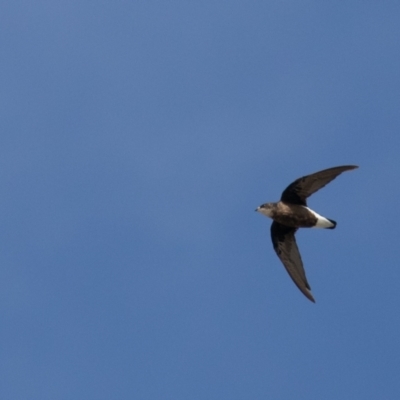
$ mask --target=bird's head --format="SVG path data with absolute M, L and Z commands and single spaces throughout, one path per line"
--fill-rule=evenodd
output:
M 255 211 L 257 211 L 266 216 L 271 218 L 275 203 L 265 203 L 258 207 Z

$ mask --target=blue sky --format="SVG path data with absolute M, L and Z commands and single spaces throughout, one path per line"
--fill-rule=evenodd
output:
M 0 395 L 1 399 L 185 399 L 398 399 L 400 395 L 399 370 L 400 300 L 399 247 L 400 99 L 400 6 L 398 2 L 242 1 L 14 1 L 0 4 L 1 93 L 0 195 Z M 305 299 L 288 277 L 270 245 L 270 221 L 253 210 L 263 202 L 277 200 L 285 186 L 300 176 L 340 164 L 359 164 L 361 169 L 344 174 L 310 199 L 309 206 L 339 223 L 336 230 L 302 230 L 296 235 L 316 304 Z

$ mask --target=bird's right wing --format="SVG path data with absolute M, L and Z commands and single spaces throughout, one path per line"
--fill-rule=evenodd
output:
M 315 301 L 310 291 L 311 289 L 308 283 L 301 258 L 294 235 L 298 228 L 287 227 L 274 221 L 271 226 L 271 237 L 274 249 L 295 284 L 306 297 L 313 302 Z
M 290 184 L 282 193 L 281 200 L 287 202 L 306 206 L 306 199 L 314 193 L 329 183 L 339 175 L 345 171 L 356 169 L 359 167 L 352 165 L 340 166 L 327 169 L 299 178 Z

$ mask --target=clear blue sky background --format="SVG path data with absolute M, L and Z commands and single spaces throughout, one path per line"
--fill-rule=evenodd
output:
M 0 399 L 139 399 L 206 400 L 267 399 L 399 399 L 400 213 L 400 3 L 396 1 L 200 1 L 14 1 L 0 4 L 0 155 Z M 311 208 L 339 222 L 336 230 L 301 230 L 298 241 L 317 304 L 310 303 L 295 287 L 273 251 L 269 235 L 270 221 L 253 210 L 263 202 L 277 200 L 285 186 L 300 176 L 340 164 L 359 164 L 361 169 L 344 174 L 310 199 Z

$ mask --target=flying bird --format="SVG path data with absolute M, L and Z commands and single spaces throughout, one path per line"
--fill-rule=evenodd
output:
M 311 293 L 311 289 L 307 280 L 301 257 L 295 239 L 295 234 L 298 228 L 311 228 L 309 227 L 334 229 L 337 225 L 335 221 L 324 217 L 307 207 L 306 199 L 314 193 L 325 186 L 343 172 L 359 168 L 353 164 L 326 169 L 300 178 L 291 183 L 282 193 L 280 201 L 273 203 L 264 203 L 255 210 L 274 220 L 271 226 L 271 238 L 274 249 L 293 281 L 304 295 L 313 302 L 316 302 Z

